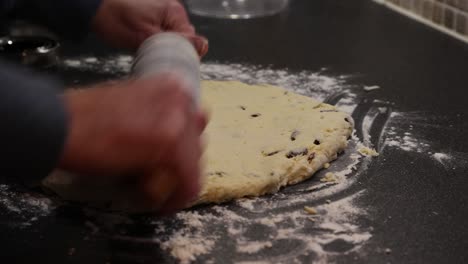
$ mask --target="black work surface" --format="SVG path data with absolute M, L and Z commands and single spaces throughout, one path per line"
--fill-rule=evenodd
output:
M 372 161 L 353 192 L 361 188 L 367 189 L 359 202 L 369 210 L 369 218 L 362 224 L 372 228 L 372 236 L 359 252 L 350 254 L 337 254 L 333 261 L 340 263 L 462 263 L 467 261 L 468 210 L 467 149 L 468 109 L 466 105 L 468 82 L 468 45 L 442 34 L 367 0 L 343 1 L 333 0 L 293 1 L 289 10 L 278 16 L 242 21 L 234 21 L 192 18 L 198 30 L 210 39 L 210 51 L 205 60 L 212 61 L 255 64 L 287 69 L 319 71 L 325 66 L 329 75 L 351 74 L 355 77 L 349 82 L 359 85 L 378 85 L 382 88 L 370 94 L 374 98 L 391 102 L 395 110 L 426 115 L 429 121 L 417 124 L 435 150 L 450 154 L 453 158 L 449 165 L 437 163 L 429 156 L 389 148 L 384 150 L 380 157 Z M 134 245 L 112 241 L 107 235 L 91 234 L 84 224 L 86 220 L 79 208 L 65 207 L 26 228 L 13 227 L 14 218 L 6 211 L 0 211 L 0 255 L 5 263 L 33 262 L 74 263 L 174 263 L 173 258 L 152 246 Z M 62 55 L 92 54 L 102 56 L 117 52 L 99 44 L 93 37 L 82 44 L 64 44 Z M 113 77 L 58 71 L 68 84 L 76 80 L 86 83 Z M 230 263 L 235 258 L 234 254 L 222 255 L 212 252 L 213 258 L 201 258 L 200 263 L 208 259 Z M 132 227 L 131 233 L 142 235 L 153 232 L 143 223 Z M 306 263 L 321 261 L 312 257 L 299 259 Z M 70 248 L 76 249 L 76 253 L 70 254 Z

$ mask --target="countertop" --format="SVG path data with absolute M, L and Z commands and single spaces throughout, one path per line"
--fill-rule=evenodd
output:
M 367 0 L 344 1 L 336 0 L 297 0 L 282 14 L 271 17 L 248 20 L 222 20 L 193 17 L 193 21 L 200 33 L 210 39 L 210 50 L 204 61 L 211 62 L 245 64 L 298 71 L 320 72 L 329 76 L 349 75 L 347 84 L 357 86 L 378 85 L 380 89 L 368 93 L 362 103 L 373 101 L 383 102 L 402 118 L 392 120 L 387 117 L 376 131 L 371 130 L 372 142 L 380 151 L 380 156 L 373 159 L 359 177 L 359 184 L 350 188 L 349 193 L 366 189 L 359 199 L 359 205 L 367 211 L 366 217 L 358 222 L 372 235 L 359 250 L 334 254 L 328 261 L 339 263 L 462 263 L 467 261 L 468 209 L 468 108 L 466 104 L 468 81 L 468 45 Z M 110 240 L 101 227 L 97 231 L 80 206 L 65 206 L 20 228 L 14 224 L 24 218 L 13 215 L 9 210 L 0 210 L 0 258 L 22 263 L 48 260 L 57 263 L 174 263 L 174 259 L 156 245 L 121 243 Z M 415 138 L 429 146 L 417 151 L 405 151 L 399 148 L 384 147 L 385 129 L 389 128 L 388 122 L 396 122 L 400 129 L 412 130 Z M 97 57 L 123 53 L 98 42 L 93 35 L 83 43 L 63 43 L 62 57 L 71 57 L 80 54 L 91 54 Z M 52 72 L 64 79 L 67 84 L 88 83 L 116 77 L 112 74 L 93 75 L 59 69 Z M 146 218 L 138 225 L 126 226 L 130 233 L 144 237 L 153 232 L 154 226 L 143 224 L 151 221 Z M 219 256 L 217 252 L 210 252 L 211 257 L 197 259 L 201 264 L 210 259 L 217 263 L 231 263 L 236 257 L 235 253 Z M 308 263 L 325 261 L 312 255 L 307 258 L 296 258 L 297 262 Z M 442 161 L 437 159 L 436 153 L 442 153 Z M 281 259 L 280 263 L 289 263 L 293 260 Z M 37 212 L 28 212 L 28 217 L 34 217 Z M 265 256 L 260 256 L 250 260 L 261 260 Z M 136 257 L 139 252 L 145 252 L 142 257 Z

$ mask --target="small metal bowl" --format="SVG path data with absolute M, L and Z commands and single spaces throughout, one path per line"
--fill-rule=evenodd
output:
M 57 64 L 58 60 L 57 50 L 60 46 L 58 42 L 53 38 L 41 36 L 6 36 L 1 38 L 0 39 L 0 56 L 1 56 L 11 61 L 18 62 L 28 66 L 49 67 Z

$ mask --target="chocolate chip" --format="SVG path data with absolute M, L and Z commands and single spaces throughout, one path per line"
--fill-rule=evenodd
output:
M 286 156 L 289 160 L 290 159 L 297 156 L 301 155 L 304 156 L 308 154 L 308 150 L 307 148 L 303 148 L 303 149 L 292 150 L 287 153 Z
M 312 152 L 308 157 L 308 159 L 307 159 L 309 163 L 315 158 L 315 152 Z
M 314 143 L 315 145 L 319 145 L 322 143 L 318 140 L 315 140 Z
M 264 153 L 265 156 L 272 156 L 277 154 L 281 151 L 280 150 L 276 150 L 278 151 L 274 151 L 269 153 Z
M 348 118 L 344 118 L 345 121 L 349 123 L 350 122 Z
M 291 134 L 290 139 L 291 141 L 295 141 L 296 140 L 298 135 L 299 135 L 300 132 L 296 130 L 294 130 Z
M 286 91 L 285 90 L 284 95 L 288 95 L 289 93 L 290 92 Z
M 254 113 L 256 114 L 252 114 L 251 117 L 255 118 L 261 116 L 261 114 L 259 113 Z
M 215 175 L 221 177 L 226 176 L 227 174 L 226 172 L 218 171 L 216 172 L 211 172 L 207 174 L 211 176 Z
M 246 110 L 246 107 L 244 106 L 239 106 L 242 110 Z

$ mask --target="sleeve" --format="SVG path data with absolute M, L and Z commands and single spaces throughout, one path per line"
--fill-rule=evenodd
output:
M 60 98 L 59 91 L 62 85 L 54 80 L 35 75 L 21 68 L 0 62 L 0 166 L 3 174 L 8 180 L 19 181 L 30 185 L 38 182 L 55 168 L 62 153 L 63 148 L 67 133 L 67 116 L 63 102 Z
M 102 1 L 100 0 L 7 0 L 5 4 L 3 4 L 6 10 L 10 10 L 13 11 L 9 14 L 10 18 L 23 19 L 46 26 L 60 36 L 68 39 L 75 40 L 83 38 L 89 33 L 91 26 L 91 22 L 97 11 Z

